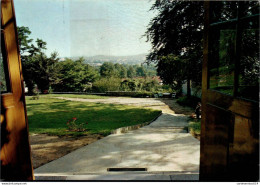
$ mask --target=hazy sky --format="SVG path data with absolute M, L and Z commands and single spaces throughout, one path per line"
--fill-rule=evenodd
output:
M 144 42 L 147 39 L 141 37 L 145 32 L 149 21 L 155 16 L 155 12 L 149 11 L 154 0 L 14 0 L 17 26 L 28 26 L 32 33 L 31 35 L 33 39 L 40 38 L 47 42 L 47 46 L 48 50 L 46 52 L 48 55 L 55 50 L 58 52 L 60 57 L 81 56 L 106 55 L 116 55 L 121 56 L 148 53 L 152 44 Z

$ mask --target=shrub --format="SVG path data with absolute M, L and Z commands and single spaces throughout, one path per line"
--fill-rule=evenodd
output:
M 84 125 L 84 123 L 80 123 L 80 124 L 76 122 L 77 118 L 75 117 L 73 117 L 71 121 L 70 119 L 67 123 L 66 122 L 68 130 L 71 131 L 77 131 L 79 132 L 86 131 L 86 128 L 84 128 L 85 123 Z M 87 122 L 86 124 L 88 124 Z
M 188 125 L 190 133 L 195 137 L 195 138 L 200 139 L 201 129 L 201 120 L 194 120 L 189 122 L 189 127 Z
M 142 98 L 149 97 L 153 97 L 153 93 L 152 92 L 138 91 L 137 92 L 131 91 L 107 91 L 106 94 L 110 96 L 123 96 L 138 97 L 144 97 Z
M 121 84 L 121 80 L 118 78 L 101 78 L 101 79 L 93 83 L 92 90 L 93 92 L 102 93 L 106 92 L 107 91 L 118 91 Z

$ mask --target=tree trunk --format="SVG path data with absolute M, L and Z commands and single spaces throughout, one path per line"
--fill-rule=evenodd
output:
M 34 88 L 34 84 L 29 84 L 27 85 L 28 89 L 28 95 L 34 95 L 34 90 L 33 92 Z

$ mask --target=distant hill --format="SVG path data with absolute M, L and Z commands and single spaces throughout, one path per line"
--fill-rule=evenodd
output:
M 148 54 L 137 54 L 139 55 L 123 56 L 109 56 L 105 55 L 87 56 L 83 56 L 83 57 L 85 60 L 85 62 L 90 64 L 97 65 L 102 65 L 102 63 L 107 62 L 117 63 L 124 64 L 140 64 L 144 62 L 145 62 L 146 56 Z M 81 57 L 68 57 L 71 59 L 75 60 Z

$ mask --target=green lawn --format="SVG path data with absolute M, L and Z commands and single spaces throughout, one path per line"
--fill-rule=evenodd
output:
M 55 99 L 51 98 L 48 94 L 47 96 L 40 96 L 40 99 L 36 100 L 30 100 L 30 97 L 26 97 L 27 115 L 28 115 L 29 129 L 30 134 L 35 133 L 46 133 L 52 135 L 71 135 L 78 136 L 76 135 L 94 134 L 96 133 L 106 135 L 110 134 L 112 130 L 122 127 L 139 124 L 149 121 L 153 119 L 160 114 L 160 110 L 145 109 L 123 105 L 92 103 L 71 101 Z M 67 121 L 73 119 L 71 118 L 76 117 L 78 123 L 84 123 L 88 122 L 88 124 L 85 124 L 85 128 L 88 130 L 84 132 L 73 132 L 67 131 Z
M 106 99 L 109 97 L 103 96 L 93 95 L 77 94 L 48 94 L 44 95 L 40 95 L 40 97 L 62 97 L 71 98 L 75 98 L 90 99 Z

